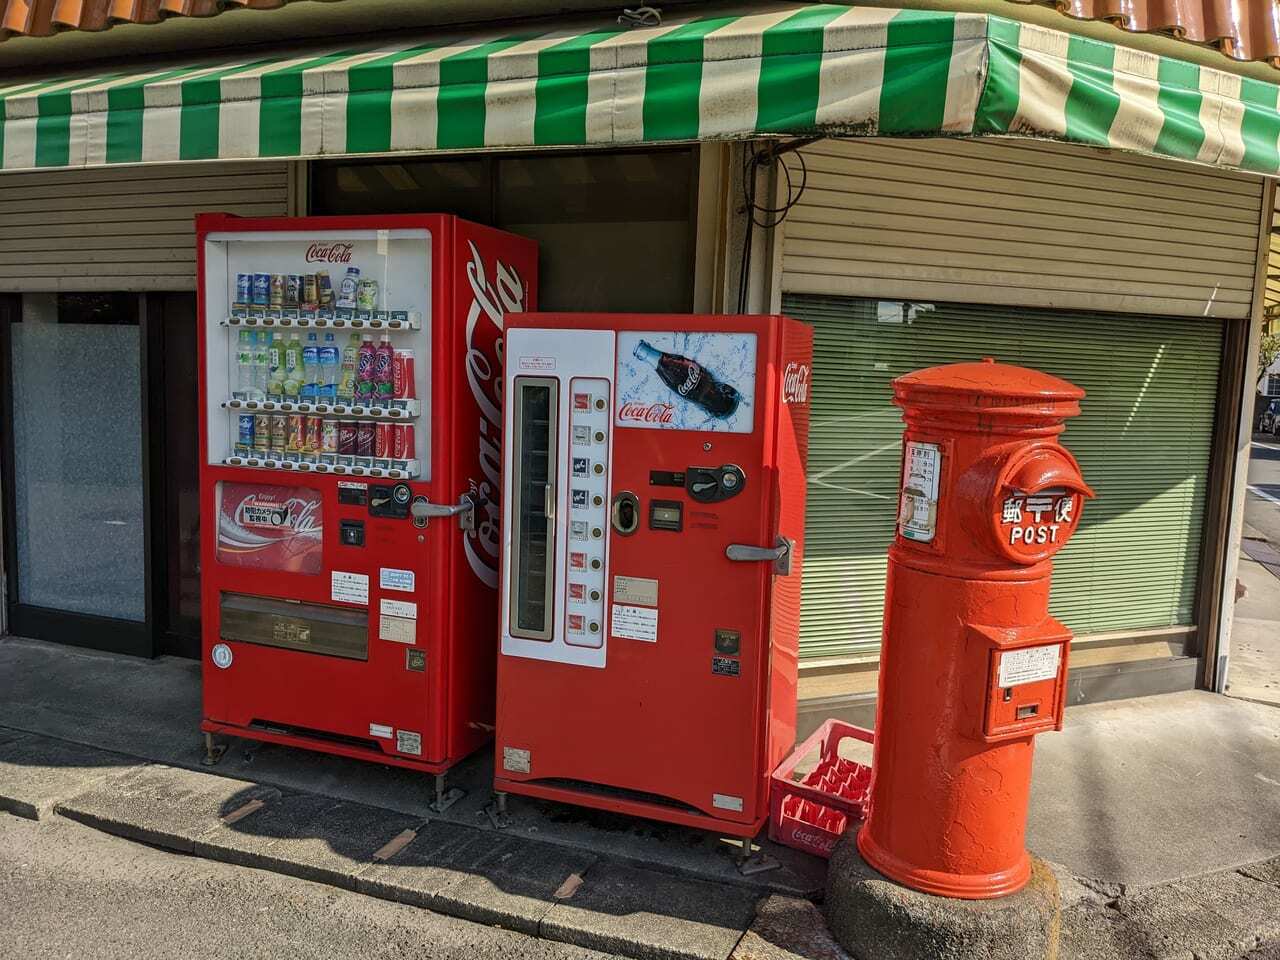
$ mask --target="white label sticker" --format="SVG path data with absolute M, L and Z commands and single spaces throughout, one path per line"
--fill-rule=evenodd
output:
M 218 643 L 212 649 L 211 653 L 214 664 L 221 669 L 226 669 L 230 667 L 233 661 L 233 654 L 231 649 L 226 643 Z
M 380 599 L 380 613 L 385 616 L 400 617 L 410 619 L 417 619 L 417 604 L 413 602 L 384 599 Z
M 520 370 L 535 371 L 551 371 L 556 369 L 556 359 L 551 357 L 520 357 L 518 361 L 518 366 Z
M 531 766 L 531 755 L 529 750 L 510 747 L 503 747 L 503 769 L 508 771 L 529 774 Z
M 402 730 L 397 730 L 396 735 L 397 751 L 415 755 L 421 755 L 421 735 L 417 732 Z
M 358 481 L 340 480 L 337 484 L 339 488 L 344 489 L 363 490 L 367 489 L 367 483 Z
M 379 638 L 383 640 L 413 645 L 416 641 L 417 620 L 384 615 L 379 617 Z
M 737 812 L 743 811 L 743 798 L 730 795 L 717 794 L 713 794 L 713 805 L 717 808 Z
M 340 602 L 367 605 L 368 601 L 369 577 L 364 574 L 336 571 L 331 572 L 331 599 Z
M 391 726 L 371 723 L 369 726 L 369 736 L 384 739 L 393 739 L 393 729 Z
M 615 603 L 612 607 L 612 619 L 611 632 L 615 637 L 653 642 L 657 640 L 658 611 L 654 609 L 619 604 Z
M 411 570 L 388 568 L 381 568 L 379 572 L 379 584 L 382 589 L 409 592 L 413 592 L 415 588 L 415 573 Z
M 619 576 L 614 577 L 614 594 L 613 598 L 616 603 L 650 606 L 658 606 L 658 581 L 653 579 Z
M 922 542 L 931 542 L 936 532 L 941 458 L 940 448 L 935 444 L 908 442 L 905 451 L 898 525 L 900 535 L 907 539 Z
M 999 687 L 1010 687 L 1057 677 L 1061 657 L 1062 647 L 1061 643 L 1043 646 L 1032 647 L 1003 652 L 1000 656 L 998 681 Z
M 378 229 L 376 236 L 376 251 L 378 256 L 386 256 L 388 253 L 389 237 L 389 231 L 386 229 Z

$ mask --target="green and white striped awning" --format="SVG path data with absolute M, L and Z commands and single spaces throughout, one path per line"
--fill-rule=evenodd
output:
M 611 21 L 575 30 L 527 30 L 464 38 L 446 36 L 394 43 L 15 83 L 0 90 L 0 170 L 263 157 L 312 157 L 453 150 L 651 143 L 783 135 L 1031 135 L 1161 155 L 1270 174 L 1280 172 L 1280 87 L 1172 59 L 993 16 L 833 4 L 794 4 L 670 20 L 657 27 L 626 29 Z

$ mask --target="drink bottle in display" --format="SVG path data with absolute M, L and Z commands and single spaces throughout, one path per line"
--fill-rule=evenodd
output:
M 236 446 L 236 454 L 245 455 L 255 446 L 255 419 L 253 414 L 240 414 L 238 418 L 238 431 Z
M 309 332 L 302 350 L 303 370 L 303 378 L 300 393 L 301 399 L 305 402 L 317 400 L 317 389 L 320 377 L 319 340 L 316 332 Z
M 324 340 L 319 350 L 320 377 L 317 398 L 321 403 L 333 403 L 336 397 L 340 363 L 340 356 L 335 334 L 327 331 L 324 336 Z
M 358 267 L 351 266 L 347 268 L 346 274 L 340 282 L 336 304 L 340 308 L 356 308 L 357 298 L 360 281 L 360 271 Z
M 269 306 L 273 308 L 279 308 L 283 306 L 285 294 L 285 275 L 277 274 L 270 275 L 270 295 Z
M 394 352 L 389 333 L 383 333 L 376 348 L 373 372 L 375 403 L 381 406 L 391 406 L 394 389 L 394 379 L 393 362 Z
M 393 358 L 393 405 L 397 407 L 407 407 L 407 401 L 416 397 L 415 376 L 416 378 L 414 350 L 395 350 Z
M 253 374 L 250 398 L 261 402 L 267 398 L 270 366 L 270 334 L 264 330 L 256 331 L 253 355 Z
M 380 423 L 375 424 L 374 456 L 379 459 L 389 459 L 393 456 L 394 442 L 394 425 L 390 423 Z
M 284 375 L 283 356 L 285 344 L 282 336 L 274 333 L 268 334 L 261 332 L 260 337 L 269 336 L 268 355 L 268 367 L 266 391 L 268 399 L 278 402 L 283 398 L 284 391 L 283 382 Z
M 347 344 L 342 351 L 340 374 L 337 386 L 337 399 L 339 403 L 350 404 L 354 398 L 357 373 L 358 356 L 361 342 L 360 334 L 352 333 Z
M 376 348 L 373 343 L 371 335 L 365 334 L 362 338 L 358 351 L 355 381 L 354 400 L 359 403 L 370 403 L 374 398 L 376 391 L 374 375 Z
M 320 452 L 323 432 L 323 418 L 317 415 L 305 417 L 305 428 L 303 452 L 307 454 L 315 454 Z
M 315 274 L 317 287 L 317 300 L 319 308 L 331 308 L 335 306 L 332 282 L 327 271 L 319 271 Z
M 305 274 L 302 276 L 301 299 L 301 305 L 303 309 L 315 310 L 319 305 L 318 287 L 316 274 Z
M 324 418 L 321 427 L 321 437 L 320 450 L 323 462 L 333 463 L 338 451 L 338 421 L 331 418 Z
M 288 414 L 272 414 L 270 428 L 270 449 L 273 454 L 283 456 L 287 448 L 288 426 Z
M 238 339 L 236 355 L 236 386 L 233 392 L 233 397 L 239 399 L 248 399 L 253 383 L 253 369 L 254 331 L 248 330 L 240 330 Z
M 300 305 L 301 283 L 301 277 L 298 275 L 285 275 L 284 279 L 285 281 L 283 303 L 283 307 L 297 307 Z
M 357 309 L 373 311 L 377 308 L 379 286 L 377 281 L 371 278 L 365 277 L 360 280 L 357 288 L 356 299 Z
M 338 462 L 349 466 L 353 461 L 357 448 L 357 441 L 358 425 L 356 420 L 340 420 L 338 424 L 337 444 Z
M 234 304 L 238 306 L 247 306 L 252 304 L 253 300 L 253 275 L 246 273 L 237 273 L 236 292 L 234 300 Z
M 286 452 L 295 455 L 302 452 L 305 441 L 305 416 L 301 414 L 289 414 L 287 421 Z
M 356 434 L 356 456 L 373 458 L 375 450 L 375 427 L 373 421 L 357 421 Z
M 297 333 L 294 333 L 286 344 L 284 350 L 284 361 L 283 394 L 287 401 L 297 401 L 301 394 L 303 374 L 302 345 Z
M 719 382 L 712 374 L 692 359 L 676 354 L 661 352 L 644 340 L 639 340 L 633 352 L 634 356 L 653 365 L 662 381 L 680 396 L 698 405 L 714 417 L 727 418 L 735 412 L 741 400 L 739 392 L 731 385 Z
M 394 424 L 392 457 L 398 461 L 409 461 L 416 457 L 415 425 L 410 423 Z
M 253 449 L 260 454 L 265 454 L 270 451 L 271 441 L 271 418 L 269 414 L 255 414 L 254 423 L 254 438 Z
M 270 304 L 271 275 L 263 273 L 254 273 L 252 281 L 252 292 L 251 305 L 266 307 Z

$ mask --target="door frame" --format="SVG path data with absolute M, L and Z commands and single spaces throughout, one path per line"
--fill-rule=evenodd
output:
M 0 391 L 0 456 L 2 460 L 3 542 L 6 630 L 9 634 L 111 652 L 146 657 L 156 656 L 155 605 L 155 511 L 152 502 L 153 476 L 151 409 L 152 405 L 149 364 L 151 332 L 145 295 L 138 294 L 139 303 L 141 437 L 140 457 L 143 487 L 144 621 L 134 621 L 59 610 L 19 602 L 16 544 L 15 456 L 13 420 L 13 377 L 6 375 Z M 9 374 L 12 361 L 12 326 L 21 321 L 21 294 L 0 294 L 0 371 Z

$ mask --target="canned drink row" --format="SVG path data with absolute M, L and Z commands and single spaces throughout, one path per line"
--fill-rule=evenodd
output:
M 256 456 L 295 462 L 354 466 L 365 460 L 374 460 L 386 465 L 393 461 L 402 464 L 417 458 L 415 424 L 387 423 L 299 414 L 272 413 L 238 415 L 238 430 L 234 451 L 238 457 Z
M 236 291 L 233 305 L 245 307 L 254 306 L 284 308 L 303 308 L 316 309 L 335 306 L 336 300 L 332 279 L 326 270 L 314 273 L 297 275 L 293 274 L 242 273 L 236 274 Z

